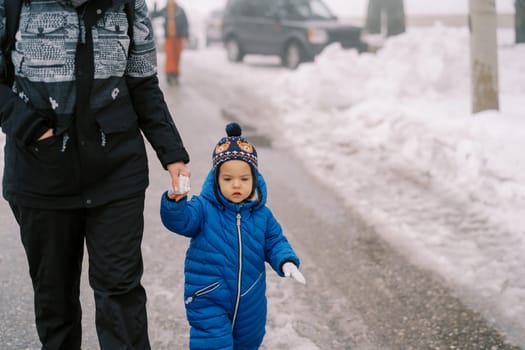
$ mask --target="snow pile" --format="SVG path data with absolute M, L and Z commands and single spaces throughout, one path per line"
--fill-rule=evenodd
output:
M 327 48 L 314 64 L 302 66 L 297 73 L 284 75 L 272 91 L 286 91 L 280 99 L 289 103 L 282 107 L 290 111 L 288 123 L 296 127 L 318 124 L 317 128 L 327 125 L 341 137 L 327 147 L 350 140 L 362 148 L 400 155 L 405 167 L 416 167 L 439 182 L 459 188 L 467 195 L 491 207 L 498 207 L 504 213 L 525 207 L 525 160 L 520 151 L 525 143 L 521 132 L 525 124 L 523 109 L 519 108 L 519 99 L 525 95 L 525 46 L 502 46 L 499 53 L 500 75 L 501 112 L 491 111 L 474 115 L 470 114 L 470 82 L 469 37 L 467 29 L 458 29 L 436 26 L 431 28 L 414 30 L 388 41 L 378 54 L 357 55 L 355 51 L 341 50 L 337 45 Z M 318 110 L 333 111 L 319 122 Z M 297 114 L 296 109 L 309 112 Z M 345 117 L 332 117 L 340 113 Z M 308 147 L 302 141 L 300 147 Z M 356 140 L 352 135 L 360 135 Z
M 305 161 L 321 171 L 321 175 L 349 200 L 352 205 L 361 207 L 375 223 L 382 226 L 387 239 L 413 256 L 424 266 L 433 268 L 447 279 L 472 291 L 484 300 L 490 310 L 506 318 L 510 328 L 525 330 L 525 286 L 522 281 L 525 270 L 525 214 L 525 136 L 525 111 L 522 106 L 525 99 L 525 46 L 508 45 L 510 33 L 500 33 L 499 60 L 500 111 L 489 111 L 473 115 L 470 111 L 470 68 L 469 35 L 467 29 L 446 28 L 438 25 L 428 29 L 413 29 L 403 35 L 390 39 L 377 54 L 358 55 L 335 45 L 327 49 L 314 63 L 301 66 L 298 71 L 282 75 L 268 90 L 281 92 L 274 99 L 284 111 L 285 130 Z M 453 228 L 444 216 L 455 215 L 452 208 L 428 216 L 426 222 L 414 223 L 419 213 L 410 210 L 410 203 L 397 203 L 405 208 L 405 217 L 398 217 L 381 209 L 381 198 L 370 199 L 358 196 L 360 189 L 368 185 L 355 179 L 359 171 L 370 171 L 369 181 L 380 175 L 365 167 L 367 162 L 375 167 L 398 169 L 414 179 L 446 193 L 470 208 L 459 211 L 473 215 L 469 218 L 453 218 L 459 225 Z M 355 168 L 365 162 L 363 169 Z

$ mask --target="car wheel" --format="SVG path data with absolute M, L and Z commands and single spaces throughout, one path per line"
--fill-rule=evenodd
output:
M 287 68 L 292 69 L 296 69 L 300 63 L 304 61 L 304 52 L 302 47 L 297 41 L 292 41 L 286 46 L 283 58 L 283 63 Z
M 230 61 L 234 62 L 238 62 L 242 61 L 243 57 L 243 53 L 237 39 L 233 38 L 229 38 L 226 42 L 226 46 L 227 56 L 229 60 Z

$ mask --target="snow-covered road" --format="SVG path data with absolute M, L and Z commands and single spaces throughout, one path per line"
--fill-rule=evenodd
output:
M 359 110 L 345 113 L 356 101 L 344 102 L 345 91 L 325 88 L 338 81 L 332 70 L 318 68 L 326 80 L 313 82 L 307 72 L 293 76 L 271 60 L 254 60 L 245 65 L 229 65 L 219 49 L 185 53 L 181 87 L 163 87 L 176 121 L 192 157 L 192 188 L 197 192 L 209 167 L 212 147 L 223 134 L 224 123 L 233 119 L 240 121 L 248 138 L 257 145 L 262 170 L 269 184 L 271 206 L 302 259 L 307 285 L 303 287 L 268 273 L 269 314 L 264 349 L 322 350 L 437 349 L 518 349 L 505 341 L 504 331 L 523 348 L 522 327 L 512 309 L 504 308 L 514 295 L 520 301 L 521 294 L 513 292 L 518 282 L 510 273 L 523 267 L 508 268 L 521 259 L 511 248 L 523 243 L 468 196 L 459 196 L 456 189 L 440 185 L 426 172 L 391 153 L 393 149 L 382 144 L 392 130 L 402 130 L 409 139 L 425 130 L 405 121 L 399 110 L 369 115 L 355 119 L 354 130 L 348 122 Z M 168 233 L 160 224 L 158 216 L 158 197 L 167 185 L 167 178 L 151 152 L 151 184 L 146 205 L 146 232 L 143 245 L 145 264 L 144 283 L 148 292 L 151 341 L 155 350 L 187 349 L 188 333 L 182 300 L 182 272 L 186 239 Z M 22 249 L 7 205 L 2 201 L 0 208 L 2 246 L 0 252 L 2 287 L 0 294 L 0 343 L 7 344 L 6 350 L 36 349 L 38 344 L 32 323 L 30 287 Z M 91 292 L 84 277 L 82 293 L 84 312 L 84 349 L 97 349 Z M 417 150 L 408 143 L 398 150 L 412 156 Z M 444 155 L 461 153 L 441 144 L 438 137 L 435 148 L 445 147 Z M 490 271 L 501 271 L 489 281 L 479 281 L 480 276 L 490 276 Z M 269 88 L 289 86 L 268 96 Z M 492 296 L 507 292 L 502 303 Z M 314 100 L 312 104 L 304 104 L 305 95 Z M 464 190 L 469 193 L 476 193 L 472 185 Z M 278 85 L 271 85 L 275 79 L 281 79 Z M 471 288 L 479 282 L 481 289 Z M 501 290 L 490 289 L 501 284 Z M 289 91 L 304 91 L 296 95 Z

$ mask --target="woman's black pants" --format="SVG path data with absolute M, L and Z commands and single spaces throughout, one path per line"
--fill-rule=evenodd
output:
M 143 267 L 141 248 L 144 224 L 143 214 L 144 204 L 144 195 L 135 197 L 113 202 L 98 207 L 66 210 L 51 210 L 25 207 L 11 203 L 11 208 L 20 227 L 21 239 L 28 259 L 29 269 L 34 291 L 34 305 L 37 331 L 44 350 L 79 350 L 81 346 L 81 328 L 80 281 L 85 241 L 89 258 L 89 282 L 93 290 L 96 308 L 96 328 L 101 350 L 131 349 L 150 350 L 147 329 L 146 294 L 141 282 Z

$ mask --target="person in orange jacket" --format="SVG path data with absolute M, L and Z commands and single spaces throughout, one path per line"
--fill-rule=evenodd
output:
M 177 2 L 177 0 L 168 0 L 165 8 L 159 11 L 154 10 L 151 17 L 163 16 L 165 20 L 164 23 L 164 35 L 165 33 L 164 49 L 166 57 L 165 62 L 165 68 L 166 78 L 169 85 L 178 84 L 181 71 L 180 70 L 180 62 L 185 40 L 189 38 L 189 23 L 185 11 Z

